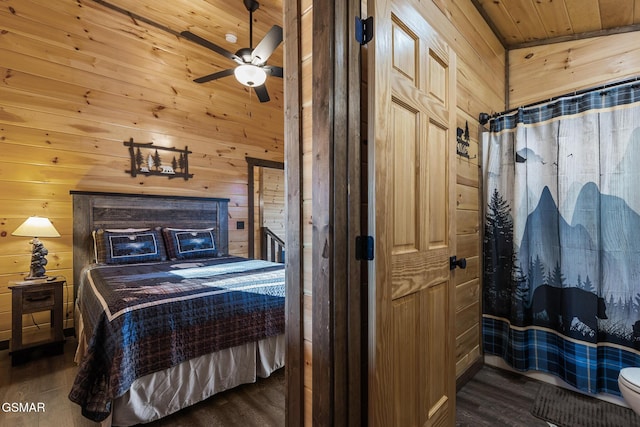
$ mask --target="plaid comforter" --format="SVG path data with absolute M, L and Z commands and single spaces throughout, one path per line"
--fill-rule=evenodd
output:
M 82 314 L 88 346 L 69 396 L 72 401 L 80 405 L 84 416 L 96 421 L 104 420 L 110 413 L 112 400 L 126 392 L 135 379 L 179 364 L 194 357 L 284 333 L 284 265 L 265 261 L 231 257 L 223 258 L 127 265 L 91 266 L 85 269 L 79 289 L 78 302 Z

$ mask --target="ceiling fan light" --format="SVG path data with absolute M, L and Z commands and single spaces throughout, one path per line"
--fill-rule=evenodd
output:
M 260 67 L 250 64 L 239 65 L 239 66 L 235 68 L 234 73 L 237 80 L 242 84 L 249 87 L 255 87 L 263 85 L 266 80 L 267 75 L 265 71 Z

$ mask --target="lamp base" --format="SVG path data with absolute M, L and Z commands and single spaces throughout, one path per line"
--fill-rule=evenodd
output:
M 45 273 L 46 271 L 45 266 L 47 263 L 46 255 L 48 255 L 48 250 L 44 246 L 42 242 L 36 237 L 35 236 L 31 242 L 32 246 L 32 252 L 29 275 L 24 280 L 32 280 L 47 279 L 48 277 Z

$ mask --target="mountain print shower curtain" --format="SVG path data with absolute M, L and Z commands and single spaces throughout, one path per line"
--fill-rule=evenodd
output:
M 483 318 L 483 347 L 486 354 L 499 355 L 516 370 L 538 370 L 554 374 L 581 390 L 592 393 L 603 392 L 620 395 L 617 379 L 620 368 L 640 365 L 640 83 L 618 86 L 558 100 L 497 117 L 490 122 L 490 131 L 485 139 L 483 166 L 485 187 Z

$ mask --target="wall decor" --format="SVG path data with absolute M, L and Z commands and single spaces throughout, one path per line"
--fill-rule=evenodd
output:
M 168 147 L 154 146 L 153 143 L 135 143 L 131 137 L 130 140 L 123 142 L 129 149 L 131 164 L 131 169 L 124 171 L 135 178 L 138 174 L 166 176 L 170 179 L 182 177 L 185 181 L 194 176 L 188 172 L 188 154 L 192 153 L 186 145 L 184 149 L 179 149 L 172 147 Z M 159 151 L 163 151 L 168 152 L 164 158 L 160 155 Z M 172 158 L 170 153 L 173 153 Z
M 478 157 L 476 156 L 470 157 L 468 151 L 470 143 L 469 141 L 469 137 L 468 122 L 465 122 L 465 129 L 457 128 L 457 149 L 456 147 L 457 154 L 468 159 L 472 159 Z

